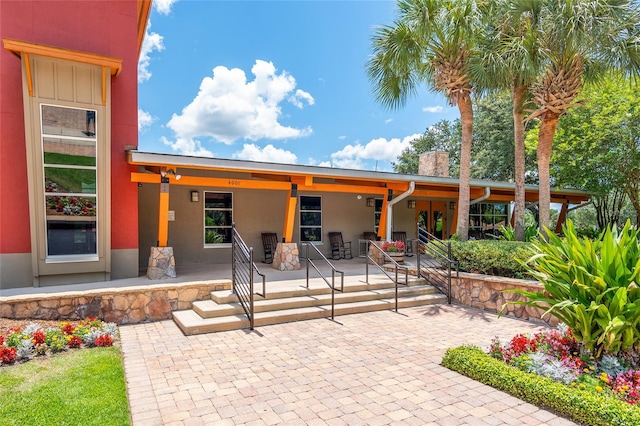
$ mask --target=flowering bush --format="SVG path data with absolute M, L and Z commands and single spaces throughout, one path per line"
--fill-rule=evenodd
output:
M 88 318 L 75 325 L 69 322 L 62 322 L 57 327 L 41 328 L 39 324 L 32 323 L 23 328 L 10 328 L 5 335 L 0 335 L 0 365 L 11 364 L 17 360 L 26 361 L 33 357 L 63 351 L 69 348 L 94 347 L 92 346 L 103 347 L 112 346 L 114 341 L 117 337 L 117 326 L 112 323 L 107 323 L 95 318 Z
M 394 241 L 390 242 L 388 241 L 384 241 L 381 245 L 381 249 L 386 252 L 404 252 L 405 250 L 405 244 L 401 241 Z
M 565 324 L 560 324 L 557 329 L 539 333 L 533 335 L 519 334 L 503 345 L 498 338 L 493 339 L 488 352 L 491 357 L 498 359 L 523 371 L 547 377 L 556 382 L 594 392 L 611 394 L 621 400 L 633 404 L 640 402 L 640 360 L 637 354 L 629 352 L 622 353 L 618 356 L 605 355 L 597 360 L 586 347 L 577 341 L 572 332 Z

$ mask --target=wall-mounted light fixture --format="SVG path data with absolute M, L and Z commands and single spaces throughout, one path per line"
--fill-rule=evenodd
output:
M 181 175 L 176 173 L 175 170 L 171 169 L 167 170 L 162 170 L 160 173 L 162 178 L 164 178 L 168 175 L 172 175 L 174 176 L 176 181 L 181 179 Z
M 452 210 L 456 209 L 455 208 L 455 204 L 456 205 L 455 201 L 450 201 L 449 205 L 449 209 Z
M 190 192 L 191 202 L 199 202 L 199 192 L 197 191 L 192 191 Z
M 408 208 L 411 209 L 415 209 L 416 207 L 416 200 L 408 200 Z
M 366 201 L 366 206 L 369 207 L 374 207 L 375 205 L 375 199 L 373 198 L 367 198 Z

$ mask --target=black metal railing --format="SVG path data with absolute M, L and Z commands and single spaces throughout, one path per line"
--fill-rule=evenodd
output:
M 395 283 L 395 311 L 398 312 L 398 286 L 403 285 L 408 286 L 408 282 L 409 268 L 396 262 L 390 255 L 371 241 L 367 241 L 367 247 L 369 247 L 367 252 L 366 273 L 366 282 L 369 283 L 369 264 L 374 265 Z M 385 265 L 389 265 L 393 268 L 394 274 L 393 276 L 389 274 L 385 266 Z M 404 276 L 404 283 L 398 280 L 400 270 Z
M 300 243 L 306 247 L 305 255 L 306 265 L 306 287 L 309 288 L 310 266 L 314 269 L 331 289 L 331 318 L 334 319 L 335 305 L 335 291 L 344 292 L 344 272 L 337 270 L 334 266 L 314 244 L 310 243 Z M 319 257 L 318 261 L 329 266 L 331 270 L 331 282 L 325 277 L 316 264 L 311 258 L 309 253 L 310 247 Z M 335 284 L 336 274 L 340 274 L 340 288 L 337 288 Z
M 440 291 L 447 296 L 448 304 L 451 304 L 451 289 L 452 273 L 455 269 L 456 279 L 459 273 L 457 261 L 452 260 L 451 255 L 451 246 L 450 242 L 446 242 L 439 239 L 422 228 L 418 225 L 417 258 L 417 276 L 425 279 Z
M 248 246 L 237 231 L 234 222 L 232 225 L 232 291 L 237 297 L 250 322 L 250 329 L 253 330 L 255 321 L 254 308 L 254 298 L 256 293 L 254 291 L 254 272 L 258 275 L 262 277 L 262 293 L 258 293 L 261 297 L 266 297 L 266 276 L 260 272 L 253 260 L 253 248 Z

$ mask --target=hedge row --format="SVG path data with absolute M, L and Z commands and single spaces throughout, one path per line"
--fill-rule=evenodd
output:
M 575 422 L 591 425 L 616 425 L 625 426 L 640 425 L 640 409 L 635 406 L 611 397 L 567 386 L 553 381 L 547 378 L 523 372 L 498 360 L 492 358 L 476 346 L 463 346 L 447 350 L 442 361 L 442 365 L 480 382 L 510 394 L 522 400 L 542 408 L 550 410 Z
M 474 273 L 507 277 L 525 279 L 532 279 L 527 274 L 524 267 L 515 259 L 526 261 L 533 255 L 528 249 L 530 243 L 516 242 L 512 241 L 472 240 L 464 242 L 451 240 L 451 253 L 453 260 L 458 260 L 460 271 Z

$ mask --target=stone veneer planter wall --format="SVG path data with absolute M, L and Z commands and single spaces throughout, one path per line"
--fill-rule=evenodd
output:
M 79 320 L 89 317 L 97 317 L 105 321 L 120 324 L 129 324 L 170 319 L 174 310 L 190 309 L 193 301 L 208 299 L 212 291 L 231 289 L 231 280 L 211 280 L 184 284 L 156 284 L 145 286 L 100 289 L 84 291 L 56 293 L 46 293 L 0 297 L 0 317 L 16 319 L 69 320 Z
M 170 319 L 172 311 L 190 309 L 193 301 L 209 299 L 211 291 L 230 289 L 232 283 L 228 280 L 214 280 L 184 284 L 157 284 L 142 286 L 59 293 L 45 293 L 4 297 L 0 297 L 0 317 L 15 319 L 78 320 L 91 316 L 119 324 L 129 324 Z M 538 282 L 477 274 L 460 273 L 458 279 L 452 277 L 452 302 L 492 312 L 498 312 L 505 302 L 523 299 L 519 294 L 501 292 L 506 289 L 524 289 L 530 291 L 540 290 L 541 286 Z M 516 305 L 509 305 L 505 314 L 523 319 L 540 321 L 542 310 Z M 545 322 L 556 326 L 557 320 L 545 317 Z
M 519 294 L 502 292 L 508 289 L 519 289 L 529 291 L 538 291 L 542 290 L 542 285 L 536 281 L 530 281 L 518 279 L 460 272 L 458 278 L 452 277 L 451 291 L 452 302 L 459 304 L 497 313 L 502 309 L 503 303 L 520 300 L 526 299 Z M 503 315 L 513 316 L 520 319 L 543 321 L 554 326 L 559 322 L 555 318 L 548 315 L 541 319 L 543 311 L 537 308 L 520 305 L 508 305 Z

